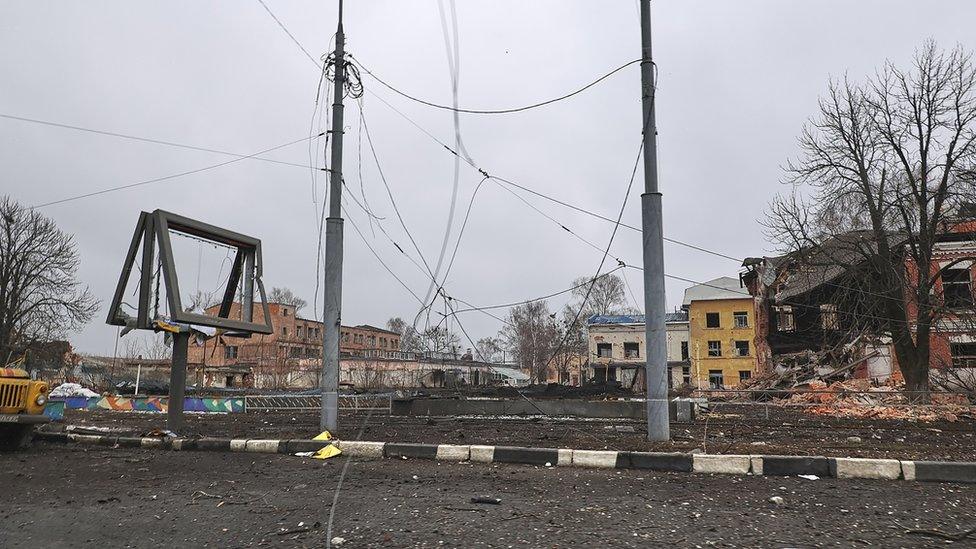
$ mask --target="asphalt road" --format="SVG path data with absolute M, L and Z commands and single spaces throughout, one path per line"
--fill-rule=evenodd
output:
M 930 484 L 910 482 L 724 476 L 449 463 L 410 460 L 350 461 L 338 496 L 330 538 L 329 515 L 346 460 L 342 457 L 327 461 L 259 454 L 125 450 L 42 443 L 23 453 L 0 455 L 0 547 L 245 547 L 256 546 L 325 547 L 327 539 L 343 538 L 342 547 L 560 547 L 737 546 L 760 547 L 867 546 L 947 546 L 947 540 L 905 531 L 916 528 L 952 533 L 976 526 L 976 485 Z M 498 505 L 470 503 L 473 495 L 501 498 Z M 956 547 L 976 544 L 976 538 L 955 542 Z M 784 499 L 781 505 L 769 501 L 774 495 Z

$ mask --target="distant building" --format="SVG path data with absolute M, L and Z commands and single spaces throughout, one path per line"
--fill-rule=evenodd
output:
M 320 366 L 323 346 L 323 323 L 299 317 L 294 307 L 286 304 L 268 303 L 274 333 L 266 335 L 255 335 L 249 338 L 218 336 L 199 345 L 191 345 L 188 352 L 188 366 L 196 377 L 188 382 L 211 387 L 280 387 L 298 384 L 302 386 L 316 386 L 319 367 L 306 367 L 310 361 Z M 340 357 L 364 357 L 395 356 L 399 353 L 400 335 L 395 332 L 368 325 L 342 326 L 340 334 Z M 254 306 L 254 323 L 264 323 L 263 307 Z M 240 314 L 240 303 L 233 303 L 229 315 L 231 319 Z M 207 314 L 216 314 L 219 305 L 207 309 Z M 314 380 L 299 380 L 310 376 L 316 376 Z
M 686 289 L 682 306 L 688 311 L 689 333 L 689 351 L 691 382 L 699 387 L 715 389 L 732 388 L 751 378 L 756 370 L 757 363 L 755 350 L 756 342 L 755 313 L 753 296 L 735 278 L 721 277 Z
M 620 382 L 622 386 L 641 391 L 645 391 L 644 368 L 646 361 L 645 315 L 593 315 L 587 321 L 589 360 L 588 377 L 597 382 Z M 684 310 L 665 314 L 668 345 L 669 386 L 682 383 L 684 374 L 689 374 L 688 349 L 688 316 Z

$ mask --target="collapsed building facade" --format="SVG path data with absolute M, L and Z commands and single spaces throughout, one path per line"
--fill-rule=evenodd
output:
M 757 338 L 756 343 L 758 370 L 765 373 L 804 366 L 808 375 L 815 375 L 827 381 L 845 376 L 870 379 L 880 384 L 901 379 L 891 334 L 885 328 L 884 312 L 878 312 L 877 299 L 903 299 L 912 336 L 917 337 L 918 330 L 914 323 L 915 301 L 907 288 L 902 296 L 893 297 L 874 286 L 868 263 L 878 248 L 870 231 L 851 231 L 828 238 L 814 251 L 802 251 L 776 257 L 746 258 L 740 278 L 755 300 Z M 939 306 L 929 336 L 931 351 L 929 365 L 934 381 L 951 376 L 972 380 L 976 371 L 976 310 L 972 284 L 976 259 L 976 222 L 957 219 L 947 224 L 937 237 L 928 271 L 935 280 L 934 292 Z M 893 269 L 903 269 L 909 280 L 918 268 L 908 260 L 900 259 Z M 905 236 L 893 232 L 888 239 L 899 248 L 907 245 Z

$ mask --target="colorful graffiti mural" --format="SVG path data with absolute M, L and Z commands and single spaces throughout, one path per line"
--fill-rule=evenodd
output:
M 112 396 L 90 397 L 68 397 L 64 399 L 65 408 L 72 409 L 130 411 L 164 413 L 168 411 L 168 397 L 140 397 L 136 398 Z M 244 398 L 203 398 L 189 397 L 184 399 L 184 411 L 192 412 L 233 413 L 244 411 Z

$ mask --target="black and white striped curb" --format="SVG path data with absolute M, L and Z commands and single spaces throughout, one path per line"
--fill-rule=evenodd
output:
M 739 455 L 666 453 L 473 445 L 430 444 L 339 440 L 332 442 L 347 456 L 360 459 L 407 458 L 462 462 L 519 464 L 547 466 L 619 469 L 636 469 L 671 472 L 780 476 L 815 475 L 822 478 L 841 478 L 976 483 L 976 462 L 945 462 L 863 458 L 841 458 L 809 456 Z M 306 440 L 198 438 L 149 438 L 39 432 L 34 437 L 53 442 L 72 442 L 119 448 L 144 448 L 183 451 L 219 451 L 288 454 L 317 451 L 329 442 Z

